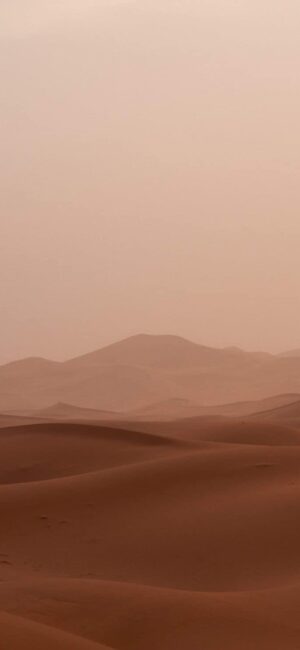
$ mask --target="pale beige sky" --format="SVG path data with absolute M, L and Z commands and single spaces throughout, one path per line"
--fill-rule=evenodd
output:
M 237 1 L 231 0 L 114 0 L 2 0 L 0 8 L 0 136 L 1 140 L 0 201 L 1 205 L 0 278 L 1 322 L 0 362 L 32 354 L 64 359 L 137 332 L 179 334 L 205 344 L 220 346 L 235 344 L 249 349 L 279 350 L 300 345 L 299 253 L 300 231 L 300 124 L 300 6 L 298 0 Z

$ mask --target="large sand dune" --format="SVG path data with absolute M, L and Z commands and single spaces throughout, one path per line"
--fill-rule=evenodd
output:
M 300 430 L 275 422 L 214 416 L 167 422 L 114 422 L 110 426 L 102 424 L 39 421 L 2 428 L 0 434 L 0 609 L 1 639 L 3 650 L 21 650 L 31 648 L 57 648 L 125 650 L 198 650 L 202 647 L 209 650 L 296 650 L 300 645 L 300 627 L 298 613 L 300 598 L 299 525 L 300 473 Z

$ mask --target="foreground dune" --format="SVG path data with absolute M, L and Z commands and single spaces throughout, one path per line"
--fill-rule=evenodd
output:
M 299 523 L 300 477 L 300 433 L 297 429 L 267 422 L 219 418 L 198 418 L 170 423 L 129 423 L 111 426 L 52 422 L 9 427 L 0 432 L 0 600 L 2 644 L 4 650 L 21 650 L 29 648 L 104 648 L 112 650 L 197 650 L 202 647 L 206 650 L 296 650 L 300 645 L 299 604 L 300 600 Z
M 29 579 L 25 582 L 11 582 L 7 588 L 0 587 L 0 602 L 2 607 L 5 592 L 5 606 L 7 610 L 16 609 L 19 616 L 35 621 L 49 630 L 50 626 L 58 630 L 76 635 L 81 639 L 85 636 L 99 643 L 99 639 L 111 648 L 123 650 L 148 650 L 156 648 L 197 650 L 201 647 L 220 650 L 241 648 L 262 650 L 268 648 L 294 650 L 298 647 L 300 626 L 297 620 L 300 586 L 294 586 L 288 589 L 219 594 L 212 594 L 154 588 L 131 584 L 90 580 L 45 579 L 41 581 Z
M 42 648 L 46 650 L 110 650 L 101 644 L 91 642 L 85 639 L 81 639 L 77 636 L 71 635 L 46 626 L 31 622 L 32 621 L 1 613 L 0 616 L 1 638 L 2 648 L 18 650 L 31 650 L 34 648 Z
M 144 460 L 165 455 L 171 455 L 184 448 L 189 448 L 188 443 L 151 433 L 136 431 L 112 429 L 106 426 L 88 426 L 84 424 L 69 424 L 64 422 L 59 424 L 41 423 L 1 429 L 0 446 L 0 484 L 28 482 L 79 474 Z

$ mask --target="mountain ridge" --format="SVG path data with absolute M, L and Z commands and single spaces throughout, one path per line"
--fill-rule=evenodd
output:
M 127 338 L 95 351 L 61 362 L 35 357 L 10 363 L 0 367 L 0 411 L 43 409 L 59 403 L 71 404 L 76 407 L 108 411 L 127 411 L 143 408 L 150 404 L 161 403 L 171 400 L 185 400 L 189 403 L 205 406 L 256 400 L 286 393 L 300 393 L 300 358 L 284 358 L 261 352 L 248 352 L 235 348 L 213 348 L 195 343 L 176 335 L 159 335 L 139 334 Z

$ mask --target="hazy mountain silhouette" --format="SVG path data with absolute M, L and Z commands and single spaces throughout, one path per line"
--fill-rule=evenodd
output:
M 171 401 L 178 412 L 205 406 L 257 400 L 279 394 L 300 393 L 300 357 L 280 357 L 258 352 L 246 352 L 237 348 L 216 349 L 196 344 L 177 336 L 163 336 L 137 335 L 85 355 L 60 363 L 42 359 L 30 358 L 4 365 L 0 369 L 0 410 L 43 409 L 58 403 L 66 403 L 78 407 L 108 411 L 125 411 L 143 408 L 152 404 Z
M 151 367 L 166 368 L 183 368 L 196 367 L 200 365 L 218 365 L 231 361 L 232 363 L 244 361 L 250 363 L 260 360 L 268 355 L 257 353 L 247 353 L 237 348 L 216 349 L 191 342 L 179 336 L 138 334 L 94 352 L 73 359 L 66 363 L 70 366 L 113 364 L 126 364 Z

